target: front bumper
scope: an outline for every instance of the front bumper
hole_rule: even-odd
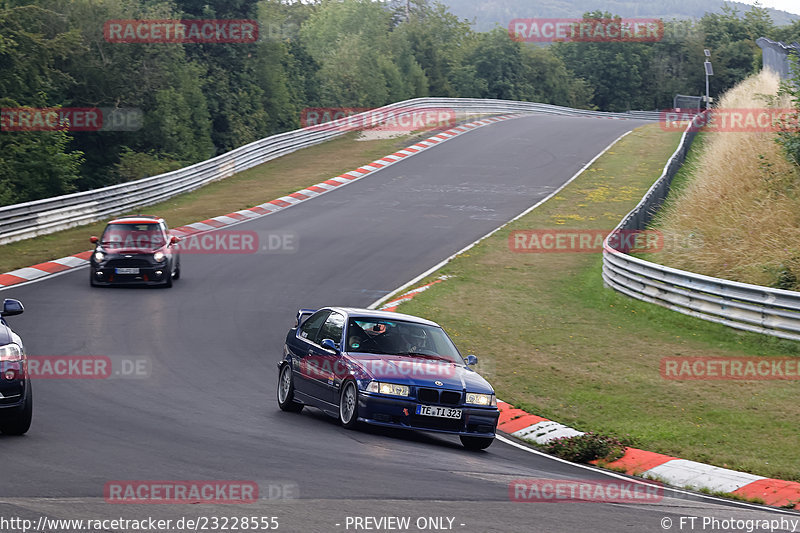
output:
[[[21,373],[19,363],[11,362],[13,363],[0,363],[0,413],[8,409],[20,408],[24,403],[30,389],[30,385],[27,379],[23,378],[18,378],[9,380],[4,377],[4,374],[7,369],[12,369]]]
[[[92,280],[95,285],[122,285],[126,284],[147,285],[159,285],[165,283],[171,275],[171,269],[169,263],[164,263],[163,265],[159,265],[144,267],[139,267],[139,274],[118,274],[115,267],[91,266],[91,276]]]
[[[415,415],[416,407],[419,401],[375,395],[371,393],[359,391],[359,421],[373,425],[460,435],[465,436],[494,437],[500,412],[495,407],[476,407],[460,405],[448,405],[444,407],[457,408],[462,410],[462,418],[457,420],[437,417]]]

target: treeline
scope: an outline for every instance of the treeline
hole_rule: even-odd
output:
[[[712,48],[715,71],[711,94],[722,91],[759,68],[760,52],[753,40],[762,35],[785,41],[800,38],[800,25],[774,28],[765,9],[754,7],[742,17],[730,10],[704,16],[699,22],[669,22],[664,40],[654,43],[561,43],[546,47],[513,41],[504,27],[480,33],[433,0],[381,4],[367,0],[323,0],[314,4],[271,0],[118,0],[112,3],[87,0],[0,1],[0,107],[134,108],[142,111],[143,122],[137,131],[67,132],[0,132],[0,205],[17,203],[136,179],[179,168],[267,136],[300,127],[301,111],[307,107],[374,107],[414,97],[437,96],[515,99],[610,111],[670,108],[675,93],[700,95],[703,89],[702,48]],[[102,29],[108,20],[251,19],[259,23],[260,39],[251,43],[156,44],[107,42]]]

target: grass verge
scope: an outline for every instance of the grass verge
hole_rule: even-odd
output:
[[[327,142],[298,151],[258,166],[221,181],[212,183],[192,192],[181,195],[155,205],[141,208],[138,212],[156,214],[164,218],[172,228],[248,208],[283,196],[351,170],[416,142],[418,137],[425,138],[436,133],[427,132],[422,134],[408,134],[400,137],[354,142],[358,133],[350,133]],[[85,251],[90,248],[89,236],[99,234],[106,224],[106,220],[83,226],[0,246],[0,273]]]
[[[400,311],[436,320],[448,330],[463,353],[477,353],[480,358],[479,370],[494,384],[500,398],[516,406],[582,430],[632,439],[633,445],[649,450],[779,479],[800,480],[800,449],[797,445],[797,421],[800,416],[796,381],[678,381],[661,379],[660,359],[669,356],[798,356],[800,344],[737,331],[628,298],[602,286],[600,253],[515,253],[509,249],[509,235],[512,230],[555,228],[610,230],[634,206],[657,177],[679,141],[680,134],[665,132],[651,124],[629,134],[554,198],[447,264],[422,284],[442,274],[454,276],[401,305]]]

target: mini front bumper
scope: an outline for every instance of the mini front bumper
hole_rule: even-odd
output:
[[[21,407],[24,403],[30,388],[27,379],[19,379],[7,380],[0,375],[0,414],[7,410]]]
[[[138,267],[140,273],[136,274],[118,274],[115,267],[91,266],[91,275],[93,283],[97,285],[121,285],[125,284],[148,285],[159,285],[165,283],[171,274],[169,263],[164,263],[163,265],[159,265],[144,267]]]
[[[475,407],[462,405],[445,407],[462,409],[462,418],[457,420],[445,418],[416,415],[417,401],[376,395],[360,390],[358,415],[359,421],[374,425],[468,436],[494,437],[500,412],[494,407]]]

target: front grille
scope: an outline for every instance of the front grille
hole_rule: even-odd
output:
[[[447,405],[460,405],[462,396],[461,391],[443,390],[424,388],[420,388],[417,392],[417,397],[420,402]]]
[[[147,260],[142,259],[128,258],[122,259],[116,259],[108,261],[106,268],[147,268],[152,266],[152,263]]]
[[[419,388],[417,395],[418,399],[422,402],[435,403],[439,403],[439,391],[435,389]]]
[[[442,404],[453,405],[459,405],[461,401],[461,392],[451,391],[446,390],[441,392],[440,400]]]

